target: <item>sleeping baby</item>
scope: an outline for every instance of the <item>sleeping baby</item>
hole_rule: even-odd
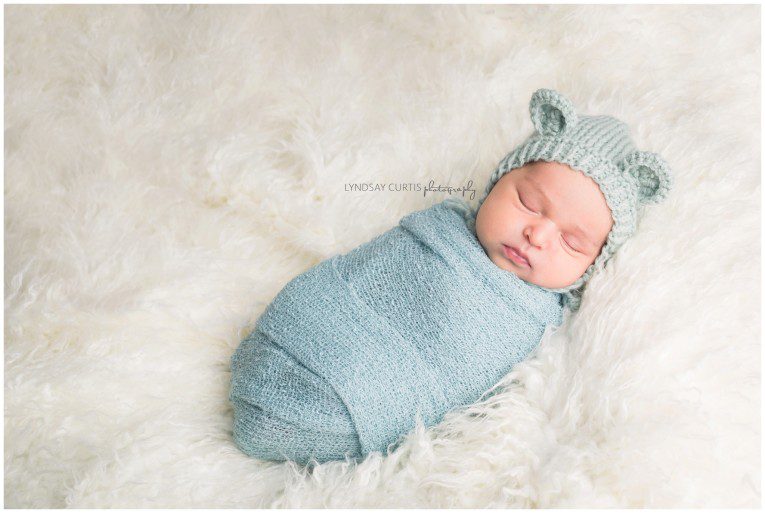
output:
[[[541,89],[534,93],[529,106],[535,132],[498,164],[476,208],[453,198],[403,217],[397,226],[343,255],[333,256],[292,279],[260,316],[253,331],[242,342],[231,359],[231,399],[234,409],[233,439],[244,453],[260,459],[308,464],[348,458],[359,459],[372,452],[393,450],[420,420],[426,427],[438,424],[449,410],[474,403],[535,349],[547,329],[562,324],[564,309],[578,311],[586,283],[634,232],[644,205],[661,201],[672,187],[669,168],[659,155],[635,149],[625,124],[610,116],[578,116],[569,100],[553,90]]]

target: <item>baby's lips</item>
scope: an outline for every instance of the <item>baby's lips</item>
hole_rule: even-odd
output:
[[[531,265],[528,257],[523,254],[516,248],[507,244],[503,244],[506,253],[508,254],[512,253],[514,257],[515,256],[520,258],[524,261],[527,266],[531,268]]]

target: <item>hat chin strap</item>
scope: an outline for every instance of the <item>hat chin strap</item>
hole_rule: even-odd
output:
[[[574,312],[578,310],[580,306],[582,296],[587,283],[594,273],[595,269],[590,270],[590,268],[596,264],[593,263],[585,272],[582,276],[569,286],[558,288],[552,288],[537,286],[545,290],[562,294],[564,297],[564,304],[570,308]]]

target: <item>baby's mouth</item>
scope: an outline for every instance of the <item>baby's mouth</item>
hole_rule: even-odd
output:
[[[531,267],[528,259],[523,256],[518,249],[502,244],[503,248],[503,252],[505,256],[515,264],[519,266],[526,267]]]

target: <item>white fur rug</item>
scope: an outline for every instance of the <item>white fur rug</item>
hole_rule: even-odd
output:
[[[680,507],[757,507],[760,503],[760,12],[758,6],[253,6],[9,6],[5,7],[5,505],[9,507]],[[527,101],[538,87],[555,88],[570,97],[581,114],[612,114],[630,123],[638,148],[663,154],[674,170],[677,186],[667,201],[644,216],[640,231],[589,287],[581,311],[544,339],[536,355],[505,378],[506,390],[468,411],[456,412],[434,429],[417,431],[389,458],[373,456],[361,464],[329,463],[308,474],[292,464],[262,463],[242,455],[232,443],[228,360],[266,305],[290,278],[332,254],[346,251],[389,228],[403,215],[445,199],[446,193],[346,192],[349,183],[437,183],[459,187],[472,179],[480,192],[499,159],[531,132]]]

